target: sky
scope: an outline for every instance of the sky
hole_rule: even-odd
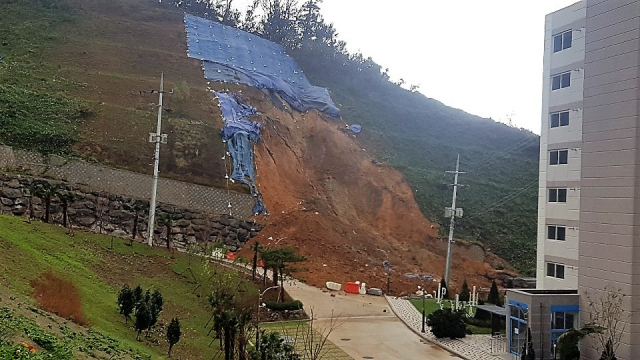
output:
[[[351,52],[358,51],[371,58],[384,68],[389,68],[392,79],[404,79],[407,84],[418,84],[424,95],[473,114],[507,123],[510,118],[514,125],[540,134],[544,28],[545,15],[569,5],[578,0],[328,0],[324,0],[320,10],[327,21],[334,23],[340,39],[345,40]]]

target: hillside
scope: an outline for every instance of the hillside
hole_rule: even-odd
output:
[[[204,325],[210,317],[207,288],[196,289],[197,283],[182,274],[189,266],[198,278],[209,277],[200,261],[179,253],[174,254],[137,243],[127,247],[129,241],[79,232],[69,237],[66,229],[37,222],[30,224],[20,218],[0,214],[0,326],[0,346],[7,340],[19,344],[26,341],[31,345],[38,344],[37,353],[47,350],[55,360],[93,358],[102,359],[119,358],[132,359],[165,358],[167,343],[163,336],[168,320],[178,316],[183,326],[184,337],[174,350],[175,357],[186,359],[211,359],[220,355],[217,346],[208,346],[212,339]],[[116,301],[118,291],[124,283],[158,289],[163,293],[165,305],[157,327],[148,338],[143,336],[143,341],[136,341],[135,332],[119,313]],[[213,268],[218,276],[233,276],[229,271]],[[49,315],[40,308],[59,315]],[[249,291],[256,295],[256,288]]]
[[[316,260],[309,266],[312,273],[346,279],[355,262],[362,279],[380,286],[384,278],[380,263],[384,257],[376,248],[390,249],[398,284],[404,283],[403,272],[425,272],[441,277],[444,243],[435,240],[438,226],[426,219],[415,205],[415,200],[429,220],[442,223],[441,213],[450,196],[449,179],[442,171],[452,169],[457,151],[461,153],[463,172],[476,162],[476,171],[460,179],[471,187],[460,192],[460,205],[466,212],[457,234],[472,240],[480,240],[524,271],[533,264],[535,244],[535,187],[529,187],[522,197],[493,212],[480,213],[510,193],[536,179],[537,136],[467,114],[397,87],[379,76],[352,76],[353,69],[345,70],[309,60],[302,50],[292,52],[314,84],[328,86],[343,113],[343,122],[325,119],[314,113],[303,114],[276,109],[267,96],[242,87],[218,86],[246,93],[250,104],[259,108],[262,122],[277,121],[277,127],[288,130],[287,139],[265,126],[265,143],[257,147],[258,181],[272,214],[261,236],[262,242],[282,238]],[[180,11],[143,0],[119,1],[29,0],[30,7],[14,2],[1,5],[0,24],[2,39],[0,70],[0,119],[9,131],[0,134],[1,143],[34,150],[75,156],[149,174],[152,146],[146,142],[148,132],[155,128],[155,97],[139,92],[157,88],[161,70],[174,94],[166,97],[170,111],[165,113],[169,144],[162,149],[161,176],[226,188],[224,153],[218,134],[222,122],[217,104],[208,92],[199,61],[187,58],[183,19]],[[502,261],[488,254],[486,259],[457,258],[459,268],[454,273],[456,281],[466,276],[484,285],[495,272],[481,260],[496,265]],[[344,122],[364,124],[364,130],[357,138],[344,132]],[[309,274],[310,281],[322,285],[323,279]],[[60,110],[42,114],[52,103]],[[60,134],[61,141],[52,142],[51,134]],[[270,150],[277,167],[269,163]],[[69,114],[60,122],[62,109]],[[42,123],[52,124],[51,128],[40,128]],[[334,270],[328,272],[323,265],[330,265]]]

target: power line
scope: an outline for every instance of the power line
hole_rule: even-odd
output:
[[[510,201],[516,198],[530,188],[538,183],[537,179],[507,195],[501,199],[489,205],[483,210],[474,214],[467,219],[479,217],[478,216],[489,212]]]
[[[525,149],[532,144],[538,139],[532,138],[525,142],[515,146],[509,149],[505,150],[497,155],[489,157],[486,157],[482,160],[471,165],[472,166],[469,167],[473,169],[468,172],[477,172],[500,161],[510,158],[515,152]],[[479,166],[474,169],[472,168],[475,166]]]

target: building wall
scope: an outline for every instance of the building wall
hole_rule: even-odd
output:
[[[618,359],[634,360],[640,351],[640,205],[639,147],[640,127],[638,120],[640,101],[639,85],[640,59],[640,0],[618,0],[614,1],[586,0],[586,16],[584,82],[584,93],[581,198],[579,232],[579,290],[582,297],[583,319],[588,320],[587,294],[594,298],[603,297],[607,290],[619,289],[626,295],[623,307],[628,321],[621,345],[616,354]],[[599,359],[599,354],[592,350],[587,341],[583,354],[585,359]]]
[[[577,288],[578,280],[577,266],[578,258],[578,225],[580,218],[580,187],[582,155],[581,151],[582,133],[584,64],[585,44],[585,25],[586,7],[584,2],[580,2],[548,15],[545,20],[542,115],[540,157],[538,231],[537,240],[537,288],[542,289],[556,289]],[[570,48],[553,53],[553,36],[566,31],[572,31],[572,44]],[[569,111],[569,126],[550,128],[550,113]],[[548,188],[567,188],[567,203],[549,203],[548,198]],[[568,165],[549,165],[550,150],[568,150]],[[551,90],[553,75],[570,72],[571,86],[556,90]],[[565,226],[566,230],[566,240],[560,241],[547,239],[547,225]],[[564,279],[546,276],[547,262],[554,262],[565,266]]]

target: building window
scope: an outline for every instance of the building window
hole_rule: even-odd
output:
[[[566,238],[566,227],[562,226],[549,225],[548,228],[548,237],[546,237],[550,240],[555,240],[564,241]]]
[[[579,306],[577,305],[561,305],[559,306],[553,305],[550,307],[551,325],[550,334],[552,355],[554,355],[555,344],[556,344],[559,337],[568,330],[574,328],[578,324]]]
[[[550,127],[553,128],[564,126],[568,126],[569,124],[569,111],[561,111],[563,112],[558,112],[550,114]]]
[[[571,47],[572,45],[572,31],[570,30],[553,36],[553,53],[558,52]]]
[[[553,150],[555,151],[550,151],[549,162],[550,165],[557,165],[568,164],[568,150]]]
[[[548,189],[548,202],[553,203],[566,203],[567,201],[567,189],[565,188],[552,188]]]
[[[571,72],[561,73],[563,74],[554,75],[552,78],[552,90],[557,90],[563,88],[569,87],[570,86],[571,78]]]
[[[547,265],[547,271],[546,275],[549,277],[559,278],[560,279],[564,279],[564,274],[565,266],[561,264],[559,264],[548,262]]]

